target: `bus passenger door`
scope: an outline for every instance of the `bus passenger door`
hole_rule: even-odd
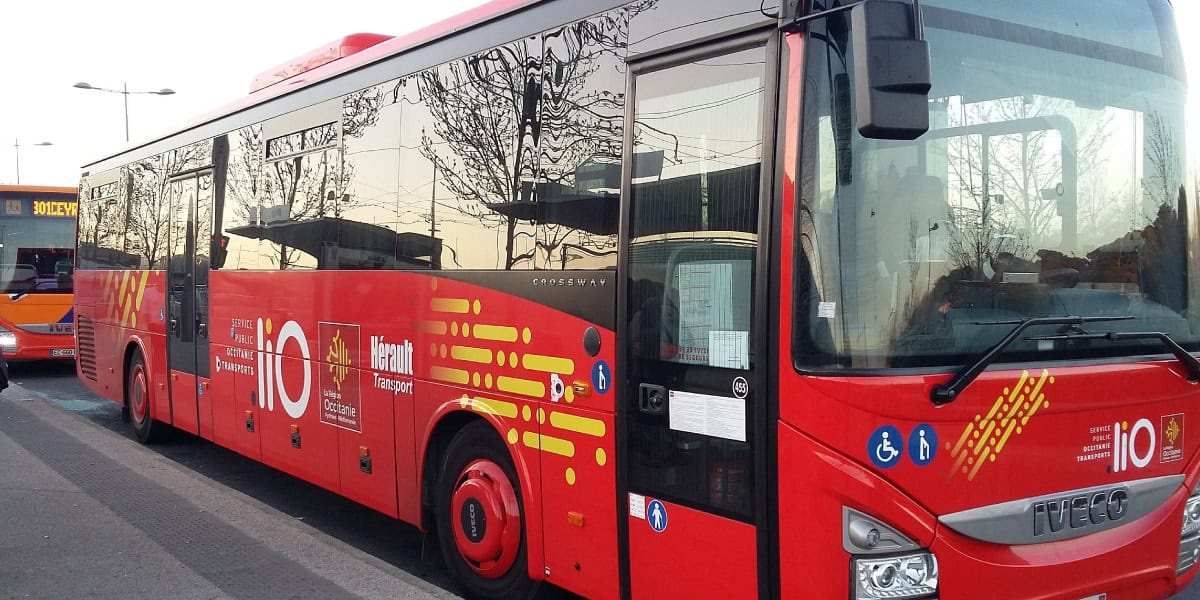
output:
[[[620,321],[620,418],[625,434],[620,458],[625,476],[621,497],[629,590],[632,598],[677,597],[757,598],[765,587],[759,564],[764,561],[765,410],[763,404],[767,360],[761,318],[766,295],[755,293],[767,280],[758,266],[765,250],[759,243],[759,206],[765,181],[764,148],[769,148],[773,116],[771,64],[763,36],[724,42],[712,51],[699,50],[631,64],[632,119],[626,151],[625,222],[621,231],[624,317]]]
[[[171,252],[167,267],[168,283],[168,362],[171,395],[171,422],[177,428],[211,439],[213,426],[211,396],[208,389],[209,370],[208,347],[208,258],[212,216],[212,171],[201,171],[179,176],[170,181],[171,223],[169,233]]]

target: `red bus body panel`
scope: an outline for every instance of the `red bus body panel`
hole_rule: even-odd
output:
[[[200,396],[190,374],[166,371],[164,328],[158,314],[165,301],[163,272],[84,272],[80,274],[80,316],[95,321],[97,380],[81,377],[96,393],[120,402],[124,354],[135,341],[144,353],[153,378],[154,418],[198,433],[243,454],[410,523],[422,524],[420,484],[430,439],[438,423],[452,413],[467,413],[491,423],[513,454],[525,506],[530,577],[550,580],[562,587],[590,597],[618,596],[615,489],[614,394],[590,392],[592,364],[600,360],[615,364],[615,338],[611,330],[601,329],[601,353],[589,357],[582,342],[584,331],[594,324],[536,303],[476,285],[412,272],[212,272],[210,276],[210,381],[200,379]],[[372,343],[411,344],[412,376],[373,367]],[[343,405],[354,407],[354,417],[339,422],[337,403],[326,404],[337,376]],[[551,398],[552,375],[567,383],[563,397]],[[172,381],[174,413],[163,382]],[[403,388],[391,389],[384,381],[409,382]],[[370,457],[370,473],[364,469],[363,457]],[[128,297],[120,306],[107,302]],[[128,304],[131,317],[120,318]],[[195,401],[202,403],[198,422]]]
[[[1197,450],[1200,445],[1200,389],[1188,382],[1176,361],[1061,366],[1054,363],[991,367],[950,404],[936,408],[929,399],[933,386],[950,380],[949,374],[839,377],[803,375],[792,363],[795,205],[785,200],[781,220],[780,318],[778,460],[779,573],[782,597],[851,598],[852,556],[843,549],[841,510],[844,505],[886,522],[921,546],[932,550],[939,564],[939,598],[1028,598],[1074,600],[1104,593],[1107,599],[1163,598],[1189,584],[1197,570],[1175,577],[1184,503],[1197,480]],[[971,539],[938,522],[940,515],[1009,501],[1131,480],[1184,473],[1186,482],[1150,514],[1117,527],[1077,538],[1041,544],[1005,545]],[[783,198],[796,198],[802,36],[788,35],[792,88],[787,90]],[[887,425],[899,430],[901,459],[888,469],[879,466],[869,457],[871,435]],[[921,424],[937,433],[928,463],[919,467],[908,446]]]
[[[631,585],[638,597],[657,598],[699,598],[750,599],[759,597],[757,571],[756,532],[752,525],[660,500],[668,516],[665,528],[660,532],[655,531],[647,518],[628,517],[631,553],[629,557]],[[819,597],[799,595],[790,597]],[[653,499],[646,498],[647,504]]]

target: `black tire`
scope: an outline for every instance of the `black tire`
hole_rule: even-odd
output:
[[[468,425],[458,432],[449,444],[437,479],[434,497],[437,535],[444,561],[466,597],[475,600],[520,600],[535,597],[542,583],[529,578],[525,532],[523,499],[512,460],[504,443],[490,426],[482,421]],[[508,488],[514,495],[518,513],[514,519],[508,512],[497,519],[475,496],[475,492],[490,485],[492,490]],[[500,543],[501,550],[496,561],[477,563],[466,555],[489,545],[482,542],[494,541],[496,535],[510,543]],[[458,514],[454,514],[455,494],[462,489],[459,499],[466,499]],[[481,566],[492,565],[493,572],[481,574]],[[519,545],[513,542],[513,526],[519,533]],[[476,521],[476,506],[480,515],[493,515]],[[489,498],[499,498],[504,495],[497,493]],[[478,468],[468,472],[469,466]]]
[[[135,438],[142,444],[151,444],[161,442],[166,439],[168,428],[166,424],[156,421],[153,417],[149,396],[150,390],[150,377],[143,357],[140,351],[135,353],[131,360],[125,379],[125,408],[123,412],[128,414]]]

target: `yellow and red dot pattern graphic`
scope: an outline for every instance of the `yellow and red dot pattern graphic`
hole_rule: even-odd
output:
[[[1054,383],[1054,378],[1044,368],[1039,377],[1033,378],[1028,371],[1024,371],[1015,386],[1004,388],[986,415],[977,414],[955,443],[946,443],[955,461],[949,476],[963,474],[972,481],[984,465],[990,462],[995,462],[1013,435],[1020,435],[1031,419],[1040,409],[1049,407],[1044,389]]]
[[[567,409],[576,402],[575,386],[587,383],[572,383],[578,366],[571,357],[559,356],[540,347],[531,327],[489,320],[481,300],[470,298],[439,297],[435,295],[428,304],[435,318],[418,321],[419,330],[435,339],[428,345],[428,377],[434,381],[477,388],[477,393],[465,393],[459,401],[462,408],[502,419],[508,430],[501,433],[510,445],[557,455],[569,459],[594,461],[599,468],[607,464],[606,438],[609,432],[604,421],[552,408],[560,400]],[[575,485],[578,475],[576,465],[565,468],[563,476],[568,485]],[[488,395],[489,391],[524,400],[503,399]],[[551,401],[550,407],[541,406],[542,401]],[[431,284],[436,293],[437,283],[435,279]]]

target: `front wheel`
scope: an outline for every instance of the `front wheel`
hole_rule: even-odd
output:
[[[131,360],[126,380],[125,394],[126,406],[136,439],[141,443],[148,444],[160,442],[165,439],[167,425],[154,420],[151,412],[149,393],[150,389],[149,376],[143,356],[138,351]]]
[[[448,568],[470,598],[484,600],[519,599],[532,598],[541,584],[529,578],[523,520],[523,503],[513,463],[504,444],[486,423],[477,422],[464,427],[451,441],[436,484],[435,511],[439,545]]]

